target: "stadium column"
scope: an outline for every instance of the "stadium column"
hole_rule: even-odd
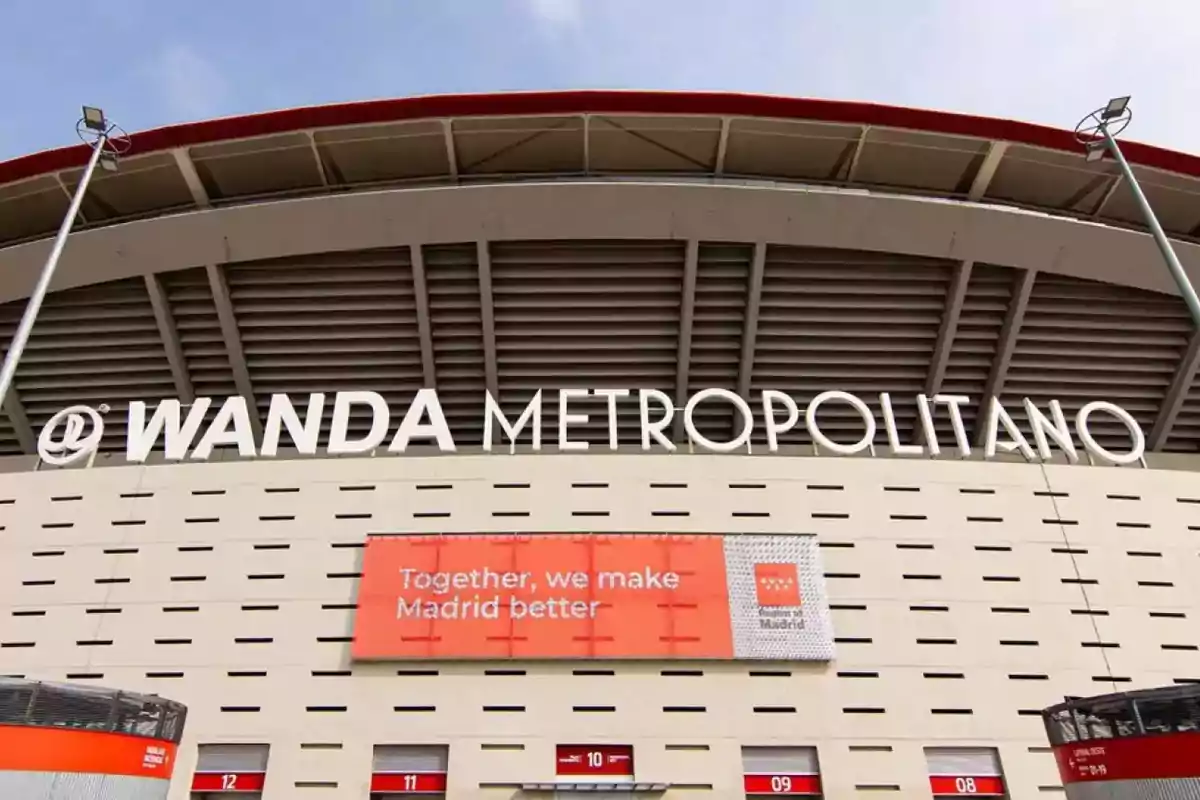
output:
[[[4,410],[8,417],[23,453],[33,455],[36,451],[36,439],[15,385],[9,388],[4,400]]]
[[[758,324],[763,286],[767,245],[763,242],[757,242],[754,247],[747,291],[738,374],[738,395],[744,398],[750,398]],[[734,414],[731,419],[731,434],[736,435],[738,431],[738,415]]]
[[[422,368],[423,383],[425,388],[436,389],[436,376],[425,266],[422,244],[410,245],[410,257]]]
[[[490,254],[489,241],[481,240],[476,242],[484,358],[485,388],[497,401],[501,403],[498,385],[498,369]],[[497,427],[492,434],[498,438],[500,433]]]
[[[257,407],[244,354],[239,330],[233,308],[225,273],[222,266],[206,265],[206,270],[235,384],[237,391],[245,400],[250,413],[250,420],[256,439],[262,441],[262,420]]]
[[[163,344],[177,394],[182,402],[191,403],[195,398],[194,389],[190,379],[182,349],[175,320],[160,277],[156,274],[149,274],[144,277],[146,287],[161,340]]]
[[[686,403],[689,383],[690,359],[698,265],[699,241],[694,239],[687,241],[680,304],[680,324],[677,353],[677,369],[674,401],[675,409],[673,436],[674,442],[681,442],[685,440],[683,409]]]
[[[1017,342],[1036,277],[1036,271],[1032,269],[1018,270],[1004,321],[998,339],[992,366],[980,402],[980,412],[977,416],[973,433],[973,441],[977,446],[983,442],[989,423],[990,398],[1000,396],[1003,392],[1008,370]]]
[[[970,282],[974,261],[964,260],[957,265],[947,291],[945,304],[933,354],[924,388],[924,392],[927,397],[932,397],[940,393],[944,381],[966,294]],[[925,433],[924,426],[918,424],[914,442],[921,444],[925,444]]]
[[[1200,365],[1200,328],[1192,332],[1187,348],[1182,353],[1171,382],[1162,402],[1147,441],[1147,450],[1158,451],[1165,445],[1177,417]]]

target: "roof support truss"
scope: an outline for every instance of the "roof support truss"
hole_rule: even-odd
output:
[[[436,375],[425,267],[422,246],[418,244],[410,247],[414,295],[422,366],[423,381],[425,388],[436,388]]]
[[[329,187],[330,183],[327,169],[319,147],[316,141],[314,132],[310,130],[307,135],[318,175],[322,186]]]
[[[1092,213],[1091,216],[1095,219],[1101,218],[1107,205],[1117,190],[1122,184],[1124,179],[1122,173],[1117,173],[1112,178]]]
[[[845,179],[845,183],[850,184],[854,183],[857,177],[858,170],[865,144],[871,129],[870,125],[864,125],[855,145],[851,156],[849,162]]]
[[[207,191],[193,161],[190,156],[189,151],[185,148],[177,148],[171,151],[175,162],[196,205],[202,208],[210,207],[211,201]]]
[[[150,300],[160,337],[162,341],[177,394],[184,403],[191,403],[196,399],[183,353],[175,321],[160,276],[156,274],[149,274],[144,277],[147,293]]]
[[[689,382],[690,358],[698,267],[699,241],[694,239],[687,242],[680,305],[680,328],[678,341],[675,398],[676,413],[674,421],[674,441],[682,441],[684,437],[683,407],[686,402]]]
[[[489,243],[485,240],[477,241],[477,254],[481,311],[486,389],[499,401],[498,368],[491,267]]]
[[[591,162],[590,153],[590,139],[591,115],[585,114],[582,120],[582,148],[583,170],[584,175],[589,175]]]
[[[449,119],[442,120],[443,136],[448,164],[449,176],[455,180],[459,179],[459,164],[453,130],[453,122]]]
[[[1165,445],[1198,369],[1200,365],[1200,330],[1194,330],[1186,349],[1183,353],[1150,432],[1147,444],[1149,450],[1159,450]]]
[[[253,390],[236,319],[233,309],[226,277],[223,268],[212,264],[205,266],[234,380],[237,391],[246,401],[250,414],[251,423],[257,437],[261,438],[262,425]]]
[[[973,202],[977,202],[983,199],[992,180],[1009,146],[1008,142],[1002,141],[992,141],[976,173],[973,178],[967,194],[967,199]]]
[[[758,242],[754,247],[747,291],[738,376],[738,394],[745,399],[750,394],[759,315],[765,269],[766,243]]]
[[[67,199],[69,204],[73,200],[73,194],[67,185],[60,172],[56,172],[54,176],[57,182]],[[81,206],[78,212],[78,218],[80,222],[87,224],[87,218]]]
[[[725,170],[725,165],[728,147],[728,142],[731,124],[731,118],[724,116],[721,120],[717,149],[714,162],[714,174],[718,176],[723,175]]]
[[[36,450],[36,439],[18,392],[15,386],[10,386],[4,401],[4,411],[8,417],[22,451],[27,454],[34,454]]]
[[[1036,271],[1029,269],[1017,273],[1005,319],[999,335],[994,358],[987,382],[980,403],[980,413],[977,415],[973,439],[977,445],[982,442],[989,423],[988,414],[992,397],[999,397],[1003,392],[1008,370],[1017,342],[1036,277]]]

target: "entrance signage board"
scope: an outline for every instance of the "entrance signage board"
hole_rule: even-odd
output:
[[[357,660],[488,659],[770,659],[827,661],[833,657],[832,633],[817,543],[812,535],[572,534],[411,535],[370,537],[366,545],[351,654]]]
[[[875,454],[879,438],[891,454],[937,456],[949,451],[965,458],[973,454],[962,412],[972,401],[963,395],[916,395],[919,434],[914,442],[902,442],[890,393],[878,394],[879,415],[858,395],[842,391],[822,391],[801,407],[790,394],[764,389],[754,403],[726,389],[705,389],[688,396],[681,408],[666,394],[655,389],[557,389],[557,451],[581,452],[600,447],[618,449],[618,407],[637,405],[642,450],[672,452],[679,446],[668,437],[677,413],[681,415],[688,441],[705,452],[724,453],[747,450],[756,430],[765,436],[768,451],[777,452],[781,436],[801,425],[820,450],[838,455]],[[168,461],[205,461],[217,447],[236,447],[242,457],[273,457],[289,442],[300,454],[404,453],[411,445],[432,445],[442,452],[455,452],[456,444],[435,389],[421,389],[399,418],[380,394],[368,391],[342,391],[330,396],[318,392],[298,400],[285,394],[272,395],[260,438],[245,397],[235,396],[219,401],[202,396],[186,407],[178,399],[165,399],[153,407],[142,401],[128,403],[124,459],[142,464],[159,447]],[[1026,397],[1020,404],[1024,427],[1016,422],[1013,409],[993,396],[978,411],[984,422],[982,453],[988,459],[1000,452],[1019,453],[1029,460],[1051,460],[1056,449],[1074,464],[1080,457],[1077,441],[1088,456],[1103,463],[1129,464],[1142,461],[1146,438],[1136,419],[1121,407],[1106,401],[1088,402],[1069,420],[1056,399],[1041,406]],[[99,448],[109,407],[72,406],[52,416],[38,436],[38,455],[47,463],[63,466],[86,459]],[[485,395],[483,450],[529,445],[536,452],[543,449],[541,420],[549,391],[539,390],[514,419],[489,392]],[[734,410],[736,435],[726,440],[714,440],[695,427],[696,411],[701,405],[725,404]],[[608,426],[607,442],[580,439],[579,426],[588,423],[591,415],[580,407],[587,399],[604,401]],[[1097,419],[1126,428],[1130,442],[1124,450],[1113,451],[1098,443],[1090,428]],[[861,436],[835,439],[821,428],[837,411],[861,418]],[[953,441],[941,441],[934,422],[939,418],[949,424]],[[370,420],[366,432],[350,432],[350,420],[365,416]],[[330,431],[322,437],[321,422],[328,409],[331,420]]]

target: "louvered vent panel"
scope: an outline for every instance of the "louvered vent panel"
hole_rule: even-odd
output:
[[[500,392],[511,420],[539,388],[554,390],[565,387],[640,389],[653,388],[672,394],[674,389],[684,255],[683,242],[624,241],[623,242],[533,242],[493,244],[491,255]],[[608,428],[604,401],[572,402],[571,413],[590,413],[590,423],[570,428],[605,442]],[[623,441],[640,442],[637,402],[633,399],[618,404],[619,434]],[[543,435],[549,443],[557,440],[557,392],[544,397]]]
[[[461,444],[476,444],[481,441],[484,416],[485,375],[477,248],[474,243],[424,247],[423,251],[434,354],[437,387],[441,403],[457,442]]]
[[[52,293],[45,300],[25,350],[14,382],[35,436],[50,417],[67,406],[81,404],[93,407],[108,403],[111,412],[105,415],[105,435],[100,447],[109,451],[125,447],[127,408],[130,400],[143,400],[153,403],[177,395],[144,282],[139,278],[132,278]],[[4,306],[6,337],[9,341],[27,301],[21,300]]]
[[[857,394],[880,415],[878,392],[890,391],[902,436],[909,436],[916,417],[915,397],[924,387],[942,316],[952,267],[951,263],[886,254],[788,247],[768,247],[752,383],[753,395],[768,387],[788,392],[802,409],[819,392],[836,388]],[[822,408],[819,419],[823,431],[856,438],[862,433],[862,420],[846,404],[832,403]],[[797,443],[810,441],[801,421],[781,441]],[[876,443],[886,441],[880,423]]]
[[[1149,432],[1190,333],[1190,321],[1183,303],[1172,296],[1058,275],[1041,274],[1036,278],[1007,377],[1002,398],[1014,419],[1026,420],[1020,399],[1027,396],[1047,412],[1049,399],[1059,399],[1069,420],[1087,402],[1106,399],[1123,407]],[[1100,444],[1122,450],[1130,439],[1123,425],[1106,415],[1094,416],[1089,428]]]
[[[940,393],[951,395],[962,395],[970,398],[970,403],[960,408],[968,434],[972,431],[995,357],[999,338],[1013,293],[1017,271],[1011,268],[976,263],[972,268]],[[948,444],[954,441],[949,415],[943,408],[938,408],[933,415],[940,442]]]
[[[753,246],[725,244],[701,244],[699,251],[689,369],[689,393],[708,388],[721,388],[736,392]],[[715,402],[698,405],[694,419],[699,431],[713,440],[723,441],[729,438],[734,419],[732,411],[727,403]]]
[[[378,392],[388,401],[397,419],[391,421],[393,429],[423,382],[409,249],[327,254],[295,259],[229,265],[226,269],[232,303],[260,415],[265,417],[271,394],[285,393],[297,400],[312,392],[326,392],[327,397],[323,426],[327,430],[331,420],[334,392],[357,390]],[[369,429],[371,414],[364,406],[357,406],[351,414],[350,430],[361,435]]]

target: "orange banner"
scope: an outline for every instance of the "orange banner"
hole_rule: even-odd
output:
[[[52,728],[0,725],[0,771],[57,772],[117,775],[170,779],[174,766],[176,745],[170,742],[121,734],[68,728]]]
[[[371,537],[366,547],[352,654],[355,659],[656,658],[726,659],[735,657],[723,537],[699,535],[508,534],[504,535]]]

